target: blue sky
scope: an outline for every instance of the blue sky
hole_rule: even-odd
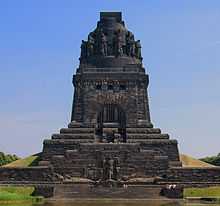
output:
[[[155,127],[160,127],[165,133],[169,133],[172,138],[178,139],[180,152],[198,157],[220,153],[220,132],[219,128],[220,106],[220,19],[220,1],[186,0],[179,1],[175,0],[142,0],[136,1],[114,0],[95,0],[91,1],[55,0],[10,0],[0,2],[0,146],[0,150],[9,153],[15,153],[23,157],[41,151],[43,139],[50,138],[51,134],[57,132],[68,124],[70,118],[73,90],[71,82],[72,75],[77,67],[81,40],[86,38],[88,33],[95,28],[100,11],[122,11],[127,27],[134,32],[136,38],[141,40],[143,48],[144,65],[150,76],[150,84],[149,89],[151,116]]]

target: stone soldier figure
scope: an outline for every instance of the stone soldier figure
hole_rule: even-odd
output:
[[[109,175],[109,179],[113,179],[114,165],[114,161],[115,160],[111,159],[109,161],[110,166]]]
[[[114,158],[113,165],[113,174],[112,179],[117,180],[118,178],[118,163],[119,163],[117,158]]]
[[[94,48],[95,42],[92,31],[88,36],[87,51],[87,55],[90,56],[94,55]]]
[[[111,167],[110,162],[110,157],[109,159],[108,157],[104,159],[103,162],[103,180],[108,180],[110,176],[110,165]]]
[[[102,56],[107,56],[107,40],[106,36],[102,30],[100,30],[100,52]]]
[[[135,43],[135,48],[136,52],[135,50],[135,55],[138,59],[142,59],[141,51],[141,47],[140,40],[137,40]]]
[[[82,39],[81,48],[81,58],[86,58],[87,56],[87,42],[83,40]]]
[[[135,45],[134,34],[133,36],[132,32],[128,31],[127,35],[126,36],[126,52],[128,56],[133,56],[131,57],[135,56]]]

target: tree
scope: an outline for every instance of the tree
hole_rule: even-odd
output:
[[[14,161],[19,159],[16,155],[12,154],[14,155],[9,154],[5,154],[2,152],[0,152],[0,166],[2,166],[10,163]]]
[[[216,166],[220,166],[220,152],[217,156],[213,156],[207,157],[200,159],[201,160],[210,164],[212,164]]]

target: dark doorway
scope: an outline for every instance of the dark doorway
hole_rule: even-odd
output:
[[[97,125],[96,132],[101,138],[105,138],[110,139],[106,141],[109,142],[114,142],[115,137],[116,139],[118,138],[120,142],[126,142],[126,117],[125,113],[121,107],[116,104],[104,104],[101,110],[98,114],[97,119]],[[104,136],[107,135],[107,137]]]

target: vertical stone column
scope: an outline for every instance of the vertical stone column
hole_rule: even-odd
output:
[[[145,93],[144,91],[145,97],[145,103],[144,103],[146,114],[146,119],[149,124],[149,126],[152,126],[150,115],[149,103],[148,92],[146,87],[145,89]]]
[[[82,120],[83,114],[83,94],[81,86],[80,88],[80,83],[76,81],[75,75],[74,74],[73,81],[74,91],[73,100],[72,109],[71,122],[74,121],[78,122],[82,122],[83,118]]]

